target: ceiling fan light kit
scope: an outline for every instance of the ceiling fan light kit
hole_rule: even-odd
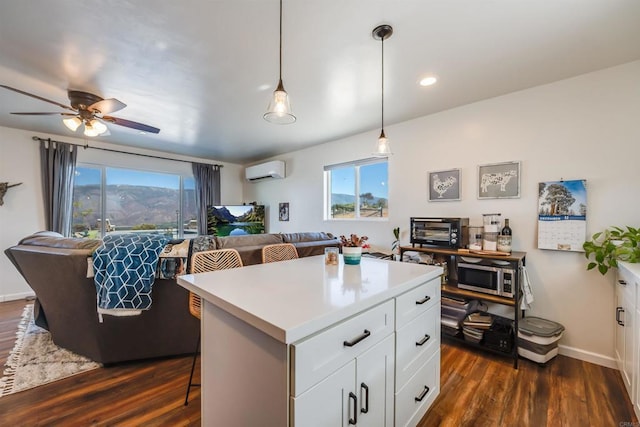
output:
[[[377,144],[376,150],[373,154],[374,156],[385,157],[392,154],[389,143],[384,131],[384,40],[388,39],[393,33],[393,29],[390,25],[384,24],[376,27],[372,32],[373,38],[381,41],[381,120],[381,132]]]
[[[284,88],[282,80],[282,0],[280,0],[280,16],[279,20],[280,24],[279,37],[279,81],[276,89],[269,104],[267,111],[262,117],[267,121],[276,124],[290,124],[296,122],[296,117],[292,112],[288,95]]]
[[[84,123],[84,135],[88,137],[93,137],[104,134],[108,135],[108,128],[101,120],[121,126],[155,134],[159,133],[160,129],[141,123],[106,115],[106,114],[123,109],[127,105],[114,98],[105,99],[93,94],[81,91],[68,90],[68,95],[71,106],[66,105],[11,87],[4,85],[0,85],[0,87],[46,102],[53,104],[71,112],[36,112],[22,113],[14,112],[10,114],[23,115],[58,115],[67,116],[62,121],[67,128],[75,132]]]

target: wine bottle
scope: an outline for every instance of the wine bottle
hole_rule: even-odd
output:
[[[512,230],[509,225],[509,219],[505,219],[505,224],[500,233],[498,239],[497,250],[503,252],[511,252],[512,250],[511,245],[512,247]]]
[[[509,225],[509,219],[505,219],[505,224],[501,231],[501,235],[505,235],[512,236],[512,231]]]

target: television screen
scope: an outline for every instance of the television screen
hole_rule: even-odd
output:
[[[207,206],[207,234],[219,236],[228,236],[265,233],[265,206],[261,205],[233,205]]]

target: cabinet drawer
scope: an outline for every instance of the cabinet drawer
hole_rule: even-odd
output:
[[[441,279],[438,277],[403,294],[396,298],[396,327],[400,328],[415,318],[429,309],[440,301],[440,293]]]
[[[394,331],[394,301],[389,301],[357,315],[320,333],[291,345],[291,396],[297,396],[319,381],[326,377],[352,359],[379,342]]]
[[[628,270],[624,264],[620,264],[617,270],[617,277],[616,286],[620,288],[620,292],[627,293],[628,299],[632,304],[636,304],[636,286],[635,284],[636,280],[632,272]]]
[[[418,371],[401,390],[396,393],[396,410],[395,414],[396,420],[395,426],[415,426],[425,414],[439,393],[440,387],[440,354],[439,350],[426,362],[422,365]]]
[[[436,304],[403,327],[396,332],[396,390],[400,390],[406,383],[427,360],[439,349],[440,337],[440,305]]]

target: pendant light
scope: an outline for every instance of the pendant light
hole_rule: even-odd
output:
[[[377,144],[376,150],[372,155],[383,157],[393,154],[390,149],[389,142],[384,131],[384,41],[393,34],[393,28],[389,25],[384,24],[376,27],[372,33],[374,39],[381,41],[381,50],[382,54],[381,67],[381,132]]]
[[[279,36],[280,40],[279,53],[279,81],[277,87],[269,104],[267,111],[263,116],[264,119],[271,123],[280,124],[290,124],[296,121],[296,118],[292,111],[287,93],[284,88],[282,80],[282,0],[280,0],[280,31]]]

